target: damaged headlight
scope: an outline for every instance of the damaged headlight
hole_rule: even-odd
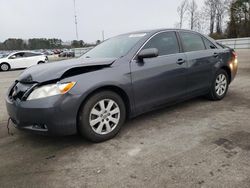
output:
[[[59,83],[46,85],[39,87],[32,91],[30,95],[28,96],[27,100],[30,100],[43,98],[57,95],[64,94],[71,90],[74,86],[77,83],[75,82],[71,82],[67,83]]]

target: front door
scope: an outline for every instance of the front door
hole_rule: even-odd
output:
[[[24,55],[24,52],[18,52],[20,53],[16,53],[11,56],[10,56],[8,60],[11,66],[11,68],[15,69],[16,68],[24,68],[26,67],[26,63]]]
[[[148,41],[142,49],[157,48],[159,52],[159,56],[154,58],[146,58],[142,60],[135,59],[131,63],[131,70],[132,82],[134,94],[135,105],[138,113],[140,113],[151,109],[168,102],[173,101],[182,96],[185,96],[186,92],[187,80],[186,78],[187,74],[187,69],[186,56],[184,53],[180,53],[180,49],[178,41],[175,32],[170,31],[168,32],[164,32],[157,34]]]

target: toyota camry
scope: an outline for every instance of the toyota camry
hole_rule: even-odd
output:
[[[144,31],[123,34],[106,40],[79,58],[37,66],[33,66],[23,72],[11,86],[6,96],[6,104],[8,113],[15,127],[19,129],[47,135],[69,135],[79,133],[90,141],[101,142],[113,138],[119,131],[125,120],[158,108],[199,96],[204,96],[215,101],[223,99],[226,95],[229,85],[234,79],[237,72],[237,56],[234,50],[221,45],[212,39],[199,33],[187,30],[165,29]]]

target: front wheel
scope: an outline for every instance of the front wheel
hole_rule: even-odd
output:
[[[208,94],[208,98],[212,100],[222,100],[226,95],[228,90],[229,82],[229,77],[226,71],[222,69],[217,72],[213,81],[212,85]]]
[[[117,94],[111,91],[102,91],[95,94],[89,98],[86,102],[81,108],[79,112],[79,130],[80,134],[89,140],[93,142],[102,142],[112,138],[118,133],[122,125],[124,124],[126,116],[126,111],[124,103],[121,97]]]
[[[3,71],[9,71],[10,69],[10,65],[6,63],[2,63],[1,65],[0,63],[0,70]]]

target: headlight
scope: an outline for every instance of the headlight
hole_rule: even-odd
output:
[[[43,86],[37,88],[33,91],[31,93],[28,97],[27,100],[30,100],[43,98],[47,97],[52,96],[63,94],[64,94],[71,90],[76,83],[77,82],[71,82],[67,83],[61,83],[51,84]]]

